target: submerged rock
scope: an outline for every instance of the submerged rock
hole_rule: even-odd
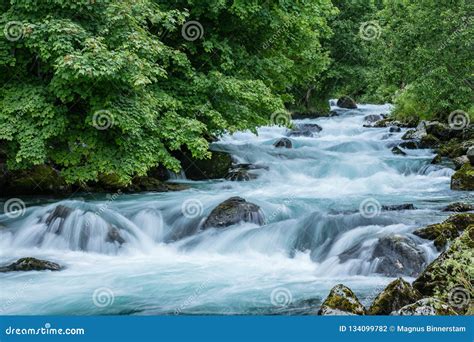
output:
[[[416,141],[407,141],[403,142],[398,146],[404,149],[416,149],[420,148],[420,144]]]
[[[474,167],[469,164],[465,164],[451,177],[451,189],[454,190],[470,191],[474,191]]]
[[[413,283],[413,287],[426,297],[435,297],[440,300],[456,304],[453,308],[459,313],[465,313],[469,308],[470,301],[468,299],[474,297],[473,288],[469,281],[472,277],[474,270],[472,260],[474,260],[474,225],[470,225],[459,238],[455,239],[447,251],[444,252],[427,267]],[[456,291],[465,299],[458,302],[453,297]]]
[[[313,123],[306,123],[304,124],[299,124],[293,129],[288,133],[288,136],[297,136],[295,137],[301,136],[310,137],[317,133],[319,133],[322,129],[322,127],[317,124]]]
[[[405,204],[395,205],[382,205],[382,210],[387,211],[391,211],[408,210],[414,210],[415,208],[415,206],[413,204],[409,203]]]
[[[116,242],[120,245],[121,245],[126,242],[125,241],[122,236],[121,236],[119,231],[116,227],[112,226],[110,226],[107,234],[106,241],[107,242],[115,243]]]
[[[389,127],[389,132],[392,133],[396,133],[401,132],[401,128],[397,126],[393,126]]]
[[[214,208],[203,224],[203,230],[212,227],[221,228],[236,224],[243,221],[255,223],[261,225],[265,222],[259,206],[249,202],[240,197],[231,197]]]
[[[407,305],[403,307],[399,310],[391,314],[393,315],[408,316],[432,316],[453,315],[457,315],[455,311],[451,307],[445,303],[435,298],[424,298],[412,304]]]
[[[448,212],[464,212],[473,211],[474,209],[474,205],[473,205],[466,203],[460,202],[456,202],[450,204],[443,209],[443,211]]]
[[[290,139],[286,138],[279,138],[273,145],[274,147],[279,148],[292,148],[292,142]]]
[[[352,290],[342,284],[338,284],[332,288],[328,296],[323,303],[317,315],[365,315],[366,311],[364,306],[360,302],[357,297],[352,291]]]
[[[364,117],[364,121],[370,124],[371,124],[383,119],[384,118],[380,115],[376,114],[372,114]]]
[[[390,283],[375,299],[368,310],[368,314],[373,315],[389,315],[391,312],[396,311],[407,305],[415,302],[421,298],[421,294],[411,286],[412,285],[401,278],[398,278]]]
[[[0,267],[0,272],[24,271],[40,271],[44,270],[57,271],[61,270],[63,268],[59,264],[46,260],[42,260],[30,257],[25,257],[27,258],[22,258],[13,263],[9,265],[4,267]]]
[[[356,103],[351,97],[347,96],[343,96],[337,100],[337,106],[341,108],[352,109],[356,109],[358,108]]]
[[[406,155],[406,154],[400,147],[396,146],[394,147],[393,147],[391,151],[392,151],[393,154],[400,155]]]
[[[418,247],[410,238],[399,235],[391,235],[379,239],[372,253],[372,260],[378,260],[376,265],[375,272],[391,277],[406,275],[407,276],[416,276],[422,271],[425,265],[425,256],[423,250]]]
[[[60,234],[62,230],[65,221],[74,210],[74,209],[67,207],[63,205],[59,205],[54,208],[54,209],[48,216],[45,221],[45,223],[50,231],[51,232],[56,234]]]
[[[258,177],[254,174],[249,173],[248,169],[242,168],[234,168],[230,170],[229,171],[229,172],[225,178],[228,180],[233,181],[249,181],[257,178]]]

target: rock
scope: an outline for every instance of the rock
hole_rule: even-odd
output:
[[[466,155],[471,165],[474,165],[474,146],[470,146],[468,150]]]
[[[128,186],[124,191],[131,192],[149,191],[160,192],[167,192],[168,190],[167,184],[155,178],[146,176],[141,177],[135,177],[132,182],[132,185]]]
[[[426,122],[425,121],[421,121],[418,125],[415,130],[412,129],[407,131],[402,137],[402,140],[412,140],[416,139],[418,140],[422,138],[423,136],[427,134],[425,126]]]
[[[57,205],[52,212],[50,212],[48,216],[44,222],[48,227],[49,231],[56,234],[60,234],[62,230],[65,221],[74,210],[74,209],[67,207],[63,205]]]
[[[430,134],[426,134],[428,135],[424,135],[421,139],[419,145],[422,148],[434,148],[440,145],[440,140],[434,136]]]
[[[256,174],[249,173],[248,169],[242,168],[232,168],[229,172],[226,177],[227,180],[234,181],[249,181],[257,178]]]
[[[393,313],[393,315],[408,316],[434,316],[453,315],[457,315],[455,311],[451,307],[445,303],[437,299],[433,298],[423,298],[412,304],[407,305],[403,307],[399,310]]]
[[[391,151],[392,151],[393,154],[400,155],[406,155],[406,153],[401,149],[397,146],[393,147]]]
[[[440,140],[445,141],[446,141],[453,137],[452,130],[446,125],[442,123],[435,121],[431,122],[426,122],[425,125],[425,129],[427,133],[427,134],[431,135]]]
[[[408,204],[392,205],[382,205],[381,209],[385,211],[391,211],[408,210],[414,210],[415,208],[413,204],[409,203]]]
[[[411,286],[412,285],[401,278],[398,278],[390,283],[375,299],[368,310],[368,314],[373,315],[388,315],[392,312],[400,309],[405,306],[415,302],[421,298],[421,294]]]
[[[293,129],[288,133],[288,136],[297,136],[295,137],[302,136],[311,137],[315,135],[313,134],[319,133],[322,129],[322,127],[317,124],[311,123],[308,123],[304,124],[299,124]]]
[[[0,190],[2,196],[25,195],[38,195],[57,194],[61,195],[71,191],[71,186],[67,184],[65,180],[61,175],[59,171],[48,165],[39,165],[27,170],[20,170],[13,172],[6,171],[3,177],[5,182]]]
[[[218,179],[223,178],[227,175],[228,171],[232,164],[232,160],[229,154],[221,152],[211,151],[211,159],[197,159],[193,157],[190,152],[183,152],[179,158],[183,169],[187,178],[193,180]]]
[[[384,118],[380,115],[376,114],[372,114],[364,117],[364,121],[370,124],[371,124],[383,119]]]
[[[458,214],[452,215],[447,219],[441,223],[437,224],[433,224],[421,229],[416,230],[413,234],[422,238],[434,241],[434,244],[439,251],[443,250],[448,242],[458,237],[469,225],[474,224],[474,214],[469,213],[467,214]],[[456,209],[460,208],[460,203],[454,203],[447,208]]]
[[[115,227],[113,226],[109,226],[109,230],[107,234],[106,241],[107,242],[113,243],[117,242],[120,246],[121,245],[126,242],[120,234],[119,230]]]
[[[399,144],[400,149],[401,148],[406,149],[417,149],[421,147],[417,141],[406,141]]]
[[[401,128],[397,126],[392,126],[389,128],[389,132],[392,133],[396,133],[401,132]]]
[[[0,267],[0,272],[24,271],[40,271],[44,270],[57,271],[61,270],[63,268],[59,264],[46,260],[42,260],[30,257],[25,257],[27,258],[22,258],[11,264],[7,266]]]
[[[443,209],[443,211],[448,212],[462,212],[473,211],[474,209],[474,205],[469,204],[467,203],[459,202],[455,202],[450,204]]]
[[[221,228],[236,224],[243,221],[255,223],[261,225],[265,222],[259,206],[248,202],[244,199],[239,197],[231,197],[214,208],[203,224],[203,230],[212,227]]]
[[[465,155],[462,156],[453,158],[452,160],[454,164],[455,168],[455,170],[459,170],[463,165],[468,163],[470,162],[467,156]]]
[[[359,301],[355,294],[347,287],[342,284],[338,284],[332,288],[328,296],[323,303],[317,315],[329,315],[334,314],[339,315],[343,315],[347,314],[352,315],[365,315],[366,311],[365,308]]]
[[[451,190],[474,191],[474,167],[469,164],[464,164],[451,178]]]
[[[473,270],[474,250],[474,225],[470,225],[465,230],[461,236],[453,241],[449,248],[434,260],[420,275],[413,283],[413,287],[419,291],[424,297],[435,297],[440,300],[447,302],[453,301],[453,291],[457,289],[462,296],[464,291],[465,297],[473,298],[472,287],[469,282],[472,277]],[[469,299],[452,308],[459,313],[465,313],[469,307]]]
[[[273,145],[274,147],[279,148],[292,148],[292,142],[290,139],[286,138],[279,138]]]
[[[347,96],[343,96],[337,100],[337,106],[341,108],[352,109],[357,109],[357,105],[356,103],[351,97]]]
[[[416,230],[413,234],[420,237],[424,239],[433,240],[436,247],[439,251],[444,249],[448,241],[453,239],[459,236],[458,230],[453,224],[447,223],[436,224],[430,225],[424,228]]]
[[[391,235],[379,239],[373,251],[371,260],[378,260],[375,268],[375,272],[391,277],[395,277],[404,275],[413,277],[419,274],[423,269],[425,265],[425,255],[422,249],[417,246],[411,239],[400,235]]]

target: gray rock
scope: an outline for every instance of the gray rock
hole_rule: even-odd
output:
[[[393,147],[391,151],[392,151],[393,154],[400,155],[406,155],[406,154],[400,147],[396,146],[394,147]]]
[[[424,251],[418,247],[412,240],[407,237],[399,235],[391,235],[379,239],[373,251],[371,260],[377,260],[375,271],[377,273],[392,277],[404,276],[410,276],[414,277],[421,273],[426,264]]]
[[[455,170],[459,170],[464,164],[470,163],[470,162],[467,156],[465,155],[458,157],[452,159],[453,164],[454,162]]]
[[[122,236],[121,237],[119,230],[115,227],[113,226],[109,226],[109,230],[107,234],[106,241],[109,242],[113,243],[117,242],[120,246],[121,245],[126,242]]]
[[[395,205],[382,205],[382,210],[387,211],[391,211],[408,210],[414,210],[415,208],[413,204],[409,203],[405,204]]]
[[[474,165],[474,146],[470,146],[468,150],[466,155],[471,165]]]
[[[342,96],[344,97],[339,98],[337,102],[337,106],[341,108],[352,109],[357,109],[357,105],[356,103],[351,97],[347,96]]]
[[[44,222],[48,227],[49,231],[56,234],[60,234],[62,230],[65,221],[74,210],[74,209],[67,207],[63,205],[57,205],[52,212],[50,212],[48,216]]]
[[[314,134],[319,133],[322,129],[322,127],[317,124],[313,123],[306,123],[304,124],[300,124],[298,125],[288,133],[288,136],[296,136],[296,137],[300,136],[304,136],[309,137],[314,136]]]
[[[473,211],[474,209],[474,205],[473,205],[466,203],[459,202],[455,202],[450,204],[443,209],[443,211],[448,212],[464,212]]]
[[[274,147],[279,148],[292,148],[292,142],[290,139],[286,138],[279,138],[273,145]]]
[[[205,221],[202,228],[205,229],[212,227],[221,228],[236,224],[243,221],[255,223],[261,225],[264,223],[264,218],[259,206],[249,202],[240,197],[231,197],[214,208]]]
[[[383,119],[384,118],[380,115],[376,114],[372,114],[364,117],[364,121],[370,124],[378,121]]]
[[[389,132],[392,133],[396,133],[401,132],[401,128],[397,126],[392,126],[389,128]]]
[[[407,305],[403,307],[399,310],[391,313],[391,315],[410,316],[429,316],[452,315],[458,315],[450,306],[443,302],[437,299],[433,298],[424,298],[412,304]]]

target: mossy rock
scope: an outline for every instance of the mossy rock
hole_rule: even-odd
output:
[[[467,150],[467,148],[462,145],[461,141],[456,140],[456,138],[445,143],[441,144],[438,150],[438,153],[442,156],[446,156],[452,158],[460,157],[461,156],[466,154]]]
[[[358,108],[356,103],[351,97],[347,96],[343,96],[337,100],[337,106],[341,108],[352,109],[356,109]]]
[[[222,228],[242,222],[251,222],[260,225],[264,225],[264,218],[259,206],[255,204],[248,202],[244,199],[239,197],[231,197],[213,209],[203,224],[202,228],[205,229],[213,227],[216,228]]]
[[[413,287],[426,297],[434,297],[440,300],[448,303],[452,302],[453,289],[462,287],[471,299],[474,295],[471,279],[474,277],[474,224],[466,228],[463,234],[458,238],[454,240],[450,247],[429,265],[413,283]],[[465,306],[452,307],[459,313],[464,314],[468,309],[469,303],[467,301]]]
[[[342,284],[338,284],[332,288],[328,296],[323,303],[317,315],[330,315],[338,312],[339,314],[344,313],[359,315],[365,315],[366,311],[365,307],[361,304],[357,297],[352,291],[352,290]]]
[[[411,286],[412,285],[401,278],[398,278],[390,283],[375,299],[369,309],[367,314],[374,315],[389,315],[391,312],[396,311],[407,305],[415,302],[421,298],[421,294]]]
[[[0,272],[26,271],[44,271],[42,270],[58,271],[62,269],[63,267],[56,263],[50,261],[37,259],[29,257],[19,259],[15,262],[9,265],[4,267],[0,267]]]
[[[474,205],[467,203],[459,202],[455,202],[446,206],[443,210],[443,211],[448,212],[459,212],[457,213],[472,211],[474,210]]]
[[[430,134],[426,134],[428,135],[423,136],[420,141],[420,147],[423,148],[434,148],[440,145],[440,140],[434,136]]]
[[[436,316],[457,315],[457,313],[447,304],[435,298],[424,298],[414,303],[405,306],[399,310],[393,313],[394,315],[409,316]]]
[[[226,153],[213,151],[211,155],[210,159],[197,159],[192,157],[191,153],[187,152],[182,153],[179,158],[181,162],[182,168],[187,178],[193,180],[197,180],[218,179],[225,178],[232,164],[232,160],[230,155]]]
[[[3,185],[2,194],[7,195],[30,195],[53,194],[63,194],[68,192],[72,189],[66,182],[59,172],[50,166],[46,165],[39,165],[27,170],[23,170],[14,172],[7,172],[4,177],[6,181]]]
[[[470,191],[474,191],[474,167],[469,164],[465,164],[451,177],[451,189],[454,190]]]

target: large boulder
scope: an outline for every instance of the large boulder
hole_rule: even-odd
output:
[[[7,266],[0,267],[0,272],[24,271],[44,271],[42,270],[58,271],[62,269],[63,267],[56,263],[50,261],[37,259],[29,257],[19,259],[15,262]]]
[[[364,121],[369,124],[372,124],[378,121],[383,119],[384,118],[380,115],[378,114],[369,114],[371,115],[367,115],[364,117]]]
[[[396,311],[407,305],[415,302],[421,298],[421,294],[411,286],[412,285],[401,278],[398,278],[390,283],[375,299],[368,310],[368,314],[373,315],[389,315],[391,312]]]
[[[459,170],[463,165],[468,163],[470,162],[467,156],[465,155],[461,155],[463,156],[456,157],[452,159],[453,165],[454,163],[454,168],[455,170]]]
[[[470,225],[459,238],[455,239],[448,249],[435,259],[420,275],[413,283],[413,287],[421,293],[425,297],[435,297],[442,301],[456,304],[453,308],[459,313],[465,313],[469,308],[470,301],[468,299],[473,298],[473,294],[472,286],[469,281],[474,273],[474,265],[472,261],[474,260],[474,225]],[[458,302],[454,296],[457,291],[468,300]]]
[[[474,191],[474,166],[468,164],[464,164],[459,170],[455,172],[451,179],[451,189],[454,190],[470,191]]]
[[[459,212],[457,213],[463,212],[474,211],[474,205],[467,203],[459,202],[455,202],[446,206],[443,210],[443,211],[448,212]]]
[[[379,239],[373,251],[371,259],[373,261],[377,261],[375,269],[375,272],[391,277],[396,277],[405,275],[414,277],[422,271],[425,265],[425,254],[422,249],[417,246],[412,240],[407,237],[399,235],[390,235]]]
[[[293,136],[297,137],[300,136],[311,137],[318,133],[322,130],[322,127],[317,124],[313,123],[303,123],[305,124],[300,124],[296,125],[296,127],[290,131],[289,130],[288,136]]]
[[[231,197],[217,206],[217,207],[213,209],[205,221],[202,228],[205,229],[212,227],[221,228],[236,224],[243,221],[255,223],[261,225],[264,223],[264,218],[259,206],[255,204],[251,203],[240,197]]]
[[[427,134],[431,135],[440,140],[445,141],[450,140],[448,139],[452,138],[455,133],[452,129],[445,124],[435,121],[431,121],[433,122],[427,122],[425,123],[425,127]]]
[[[286,138],[279,138],[273,145],[274,147],[279,148],[292,148],[292,142],[290,139]]]
[[[358,108],[356,103],[351,97],[347,96],[343,96],[337,100],[337,106],[341,108],[352,109],[356,109]]]
[[[361,304],[357,297],[352,291],[352,290],[342,284],[338,284],[332,288],[328,296],[323,303],[317,315],[365,315],[366,311],[365,307]]]
[[[407,305],[403,307],[399,310],[392,313],[392,315],[409,316],[433,316],[454,315],[458,315],[450,306],[443,302],[435,298],[423,298],[412,304]]]

